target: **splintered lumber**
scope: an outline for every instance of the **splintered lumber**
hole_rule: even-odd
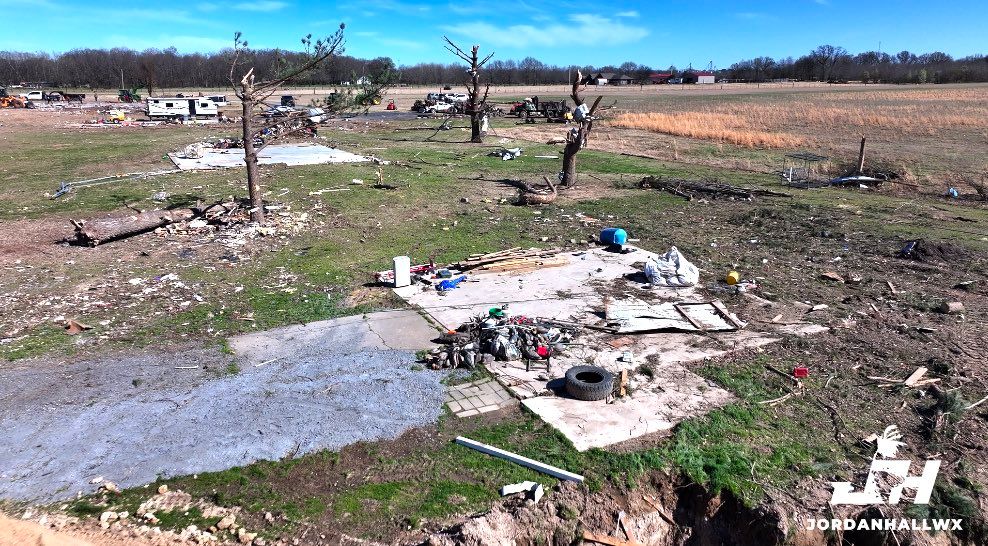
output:
[[[696,192],[713,195],[719,195],[749,199],[756,196],[792,197],[786,193],[758,188],[749,188],[720,183],[715,181],[704,181],[706,182],[651,176],[645,176],[639,185],[644,188],[651,188],[664,190],[672,194],[691,200]]]
[[[501,272],[531,270],[546,267],[554,267],[566,265],[570,261],[564,256],[557,256],[548,258],[538,258],[540,257],[511,259],[481,266],[477,268],[478,271]]]
[[[554,249],[544,250],[536,248],[532,248],[524,250],[518,248],[489,254],[479,255],[474,255],[452,266],[462,271],[468,270],[492,264],[524,259],[539,259],[552,258],[561,252],[561,249]]]
[[[93,246],[147,232],[166,225],[190,219],[197,215],[193,209],[177,209],[175,210],[157,210],[142,212],[131,216],[99,219],[87,221],[71,221],[75,228],[75,239],[78,244]]]
[[[455,443],[501,459],[506,460],[551,476],[564,480],[572,481],[580,483],[584,482],[584,477],[550,465],[504,450],[460,436],[455,439]]]

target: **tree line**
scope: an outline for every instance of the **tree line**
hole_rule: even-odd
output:
[[[840,46],[823,45],[798,58],[789,57],[776,60],[770,57],[761,57],[737,62],[724,72],[723,77],[737,81],[760,82],[789,79],[833,82],[860,81],[867,83],[951,83],[988,81],[988,56],[978,54],[956,59],[948,54],[939,51],[917,55],[906,50],[893,54],[875,51],[869,51],[852,55]]]
[[[230,50],[213,53],[179,53],[174,48],[139,51],[123,48],[106,49],[77,49],[58,54],[0,51],[0,84],[43,82],[59,87],[115,88],[122,84],[125,88],[216,88],[229,86]],[[835,82],[854,81],[900,83],[943,83],[988,81],[988,56],[976,55],[956,59],[943,52],[916,54],[906,51],[893,54],[871,51],[852,55],[841,47],[823,44],[804,56],[779,59],[764,57],[740,61],[717,72],[719,79],[754,82],[777,80],[823,81]],[[298,85],[341,85],[375,78],[383,74],[400,74],[400,83],[411,85],[460,85],[467,79],[466,67],[459,63],[426,63],[397,67],[390,58],[364,59],[341,55],[334,57],[298,81]],[[629,61],[615,66],[560,66],[546,64],[532,57],[519,60],[492,59],[484,68],[484,81],[497,85],[526,84],[564,84],[580,69],[584,75],[599,72],[612,72],[627,75],[642,83],[649,83],[649,75],[657,72],[678,75],[685,71],[672,66],[660,68]],[[286,63],[298,62],[303,53],[278,50],[250,50],[249,55],[259,75],[273,75]]]

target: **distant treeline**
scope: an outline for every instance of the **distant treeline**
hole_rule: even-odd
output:
[[[116,88],[121,84],[121,70],[125,87],[160,88],[200,88],[229,86],[229,52],[179,54],[175,49],[135,51],[123,48],[108,49],[78,49],[59,54],[0,51],[0,84],[43,82],[59,87]],[[976,55],[955,59],[941,51],[916,55],[905,50],[896,54],[869,52],[851,55],[844,48],[824,45],[798,58],[775,59],[764,57],[741,61],[726,69],[716,71],[718,79],[758,82],[785,79],[805,81],[854,81],[904,83],[988,82],[988,56]],[[427,63],[398,67],[387,57],[369,60],[339,55],[298,83],[305,85],[338,85],[365,77],[372,80],[389,71],[399,71],[401,83],[413,85],[461,84],[465,78],[465,66],[453,63]],[[520,61],[493,59],[485,69],[484,80],[494,84],[563,84],[579,69],[586,75],[599,72],[624,74],[641,83],[650,83],[650,74],[661,73],[676,76],[685,71],[672,66],[662,69],[629,61],[617,66],[553,66],[529,57]],[[301,54],[274,50],[253,51],[255,72],[261,75],[273,73],[281,59],[290,62]]]

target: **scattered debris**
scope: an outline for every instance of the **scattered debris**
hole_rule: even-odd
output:
[[[51,199],[55,199],[75,189],[78,189],[127,180],[144,180],[152,177],[178,173],[182,169],[172,169],[159,171],[128,173],[70,182],[61,182],[60,187],[51,195]],[[157,200],[163,200],[167,199],[167,193],[164,196]]]
[[[460,436],[454,440],[458,444],[498,458],[503,459],[557,478],[563,480],[581,483],[584,481],[584,477],[550,465],[504,450]]]
[[[877,376],[869,376],[867,378],[877,382],[878,386],[885,388],[889,388],[903,386],[913,388],[921,387],[930,385],[941,382],[939,378],[921,379],[929,370],[925,367],[919,367],[904,380],[900,380]]]
[[[524,481],[524,482],[503,486],[500,491],[501,497],[524,492],[527,498],[533,501],[533,503],[538,503],[545,493],[543,485],[539,483],[530,481]]]
[[[715,180],[703,182],[652,176],[645,176],[640,183],[640,187],[645,188],[661,189],[688,200],[692,200],[698,193],[714,196],[721,196],[751,200],[755,196],[792,197],[788,194],[759,188],[748,188],[720,183]]]
[[[567,342],[572,338],[572,329],[557,327],[550,322],[524,317],[508,317],[501,308],[492,308],[486,316],[476,316],[472,322],[461,325],[459,329],[440,337],[444,347],[433,349],[425,358],[432,368],[437,369],[465,367],[471,369],[483,361],[515,361],[519,360],[536,361],[547,360]]]
[[[519,147],[511,148],[512,149],[503,148],[499,150],[495,150],[489,153],[488,156],[500,157],[504,161],[512,160],[518,157],[523,154],[523,149]]]

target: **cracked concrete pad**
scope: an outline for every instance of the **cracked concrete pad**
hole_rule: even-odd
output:
[[[242,355],[256,363],[292,353],[301,345],[314,351],[323,350],[338,351],[342,348],[353,350],[389,349],[414,351],[433,347],[432,340],[440,333],[418,312],[410,310],[395,310],[289,326],[230,338],[230,345],[238,355]]]
[[[523,404],[546,422],[564,434],[580,452],[593,448],[602,448],[648,434],[670,430],[682,420],[705,414],[730,402],[735,398],[727,391],[707,381],[679,365],[670,364],[658,367],[652,380],[633,389],[631,395],[608,403],[603,401],[587,402],[563,396],[539,396],[522,400]]]
[[[395,438],[408,429],[437,421],[446,396],[441,372],[412,370],[416,360],[412,348],[423,348],[433,334],[425,320],[411,312],[389,312],[279,329],[235,338],[231,344],[244,355],[224,355],[217,348],[94,357],[69,363],[43,359],[27,360],[0,368],[0,498],[37,501],[64,499],[96,488],[89,481],[100,476],[126,488],[150,482],[159,477],[216,471],[265,459],[278,459],[295,450],[300,454],[325,449],[335,450],[359,441]]]

